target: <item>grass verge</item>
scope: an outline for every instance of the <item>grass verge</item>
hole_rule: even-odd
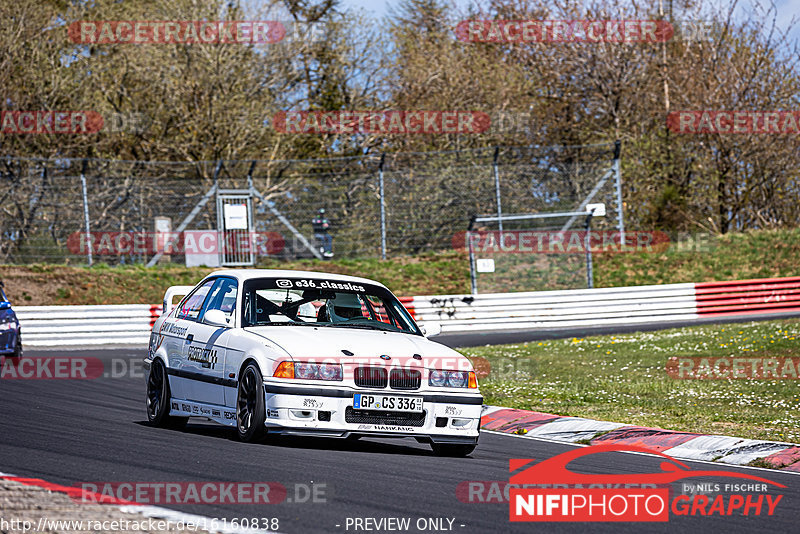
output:
[[[693,251],[677,248],[658,253],[597,254],[594,259],[595,287],[607,287],[789,276],[798,274],[796,258],[800,257],[800,229],[731,234],[719,237],[708,250]],[[0,265],[0,278],[5,282],[7,295],[17,305],[159,303],[166,288],[176,284],[194,284],[213,269],[207,268],[188,268],[177,265],[161,265],[151,269],[136,265],[110,267],[102,264],[91,268],[48,264]],[[469,269],[465,254],[451,251],[408,257],[398,257],[383,261],[373,258],[337,259],[330,261],[306,260],[291,261],[265,260],[259,266],[269,268],[314,270],[363,276],[381,281],[399,295],[456,294],[469,292]],[[528,262],[515,274],[517,290],[554,289],[553,282],[569,269],[541,258],[532,258],[549,266],[546,273],[537,269],[537,262]],[[580,288],[584,282],[579,276],[573,283]],[[502,291],[514,290],[508,287],[496,289]],[[525,259],[516,254],[514,260]]]
[[[215,269],[208,268],[191,268],[168,264],[147,268],[141,265],[111,266],[100,264],[90,268],[47,264],[28,265],[0,265],[0,280],[4,281],[6,294],[13,304],[18,306],[37,305],[69,305],[159,303],[170,285],[193,285]],[[377,280],[387,285],[398,295],[419,295],[469,291],[469,270],[467,262],[460,259],[456,253],[430,254],[384,261],[377,259],[344,259],[335,261],[301,260],[288,262],[273,260],[264,261],[258,266],[264,268],[309,270],[362,276]]]
[[[490,367],[489,375],[479,381],[487,404],[675,430],[800,443],[800,382],[796,380],[681,380],[670,378],[665,369],[668,358],[675,356],[764,358],[800,356],[800,319],[730,325],[712,325],[634,334],[540,341],[524,344],[461,349],[475,364],[477,369],[486,369],[486,359]]]

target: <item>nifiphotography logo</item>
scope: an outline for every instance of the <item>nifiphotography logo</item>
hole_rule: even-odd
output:
[[[716,516],[745,515],[772,516],[784,495],[767,493],[769,485],[781,488],[786,486],[754,475],[720,470],[696,470],[664,454],[642,447],[612,444],[587,447],[569,451],[538,463],[510,477],[509,520],[518,522],[668,522],[671,514],[678,516]],[[660,456],[666,459],[660,465],[660,472],[640,474],[620,474],[604,475],[575,473],[567,468],[569,463],[586,456],[609,452],[636,452]],[[701,477],[723,477],[727,479],[744,479],[749,482],[732,481],[715,484],[702,484],[703,488],[715,491],[726,491],[715,496],[703,494],[670,494],[669,484],[682,480]],[[512,472],[530,464],[530,459],[512,459],[509,466]],[[683,484],[684,488],[697,488],[696,484]],[[550,487],[530,487],[545,483]]]

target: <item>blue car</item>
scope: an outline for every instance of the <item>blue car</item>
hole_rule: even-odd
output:
[[[3,285],[0,281],[0,355],[9,355],[13,357],[22,357],[22,347],[20,325],[15,313],[11,307],[11,303],[7,299],[3,290]]]

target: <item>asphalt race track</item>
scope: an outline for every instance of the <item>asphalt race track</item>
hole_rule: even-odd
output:
[[[151,428],[145,424],[144,381],[139,363],[145,354],[143,349],[69,351],[26,351],[27,356],[55,355],[90,356],[103,359],[111,376],[90,380],[0,380],[2,409],[0,413],[0,471],[66,485],[94,482],[258,481],[282,483],[288,490],[288,502],[268,505],[211,505],[205,504],[161,505],[178,510],[216,518],[278,517],[280,533],[378,532],[346,527],[348,518],[411,517],[411,533],[418,518],[454,519],[452,531],[465,533],[528,532],[545,529],[551,532],[759,532],[796,532],[800,497],[800,476],[783,472],[729,467],[687,462],[694,469],[720,469],[753,473],[788,486],[774,516],[670,517],[669,523],[546,523],[510,523],[508,504],[460,502],[455,488],[463,481],[507,481],[509,458],[547,459],[573,446],[513,436],[484,433],[474,454],[466,459],[433,457],[429,447],[411,440],[363,440],[357,441],[297,439],[261,444],[238,443],[231,430],[193,419],[184,431]],[[582,472],[614,474],[658,472],[660,460],[650,456],[616,453],[579,461]],[[318,489],[318,503],[302,502],[313,482]]]

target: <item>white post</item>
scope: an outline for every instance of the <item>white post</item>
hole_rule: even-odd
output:
[[[87,257],[89,266],[93,266],[92,239],[91,241],[90,222],[88,204],[87,186],[86,181],[85,174],[87,166],[87,159],[83,159],[82,168],[80,176],[81,181],[84,217],[86,242],[87,246]]]

